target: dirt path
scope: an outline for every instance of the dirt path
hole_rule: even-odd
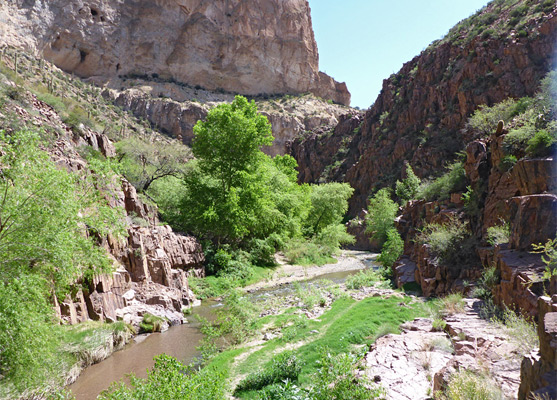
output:
[[[261,289],[273,287],[293,282],[310,279],[322,275],[350,271],[360,270],[369,267],[372,263],[376,263],[376,259],[380,255],[363,251],[347,250],[343,250],[341,254],[335,257],[337,259],[337,263],[326,264],[321,266],[309,266],[291,265],[287,263],[284,257],[277,255],[277,261],[279,265],[273,273],[272,277],[266,280],[248,286],[244,288],[245,291],[250,292]]]

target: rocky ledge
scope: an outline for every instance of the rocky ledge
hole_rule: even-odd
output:
[[[451,374],[461,370],[480,372],[489,371],[490,378],[501,388],[505,398],[516,398],[520,382],[521,353],[518,344],[497,325],[480,317],[481,301],[474,299],[466,299],[465,311],[442,317],[446,325],[443,331],[436,331],[433,327],[431,319],[418,319],[402,325],[402,334],[390,334],[378,339],[372,346],[362,362],[363,369],[360,373],[387,389],[387,397],[395,399],[423,400],[432,398],[435,392],[445,390]]]

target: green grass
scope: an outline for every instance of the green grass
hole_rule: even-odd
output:
[[[244,277],[239,279],[233,276],[226,275],[220,276],[209,276],[202,278],[191,277],[188,281],[190,287],[199,299],[222,296],[231,290],[240,287],[244,287],[270,278],[274,270],[274,267],[268,267],[252,266],[247,277]]]
[[[303,366],[299,379],[301,384],[311,384],[311,375],[317,372],[319,365],[316,363],[321,353],[321,349],[326,348],[333,355],[355,351],[359,346],[371,344],[375,339],[375,335],[385,333],[386,328],[389,333],[398,332],[398,326],[405,321],[411,320],[418,316],[427,314],[425,305],[418,303],[411,304],[409,297],[402,300],[398,296],[385,299],[377,297],[368,298],[361,301],[356,301],[348,297],[342,297],[334,302],[331,309],[327,311],[317,320],[308,320],[306,324],[300,324],[297,328],[296,333],[287,341],[291,344],[302,344],[296,352],[300,362]],[[284,345],[282,338],[276,338],[265,343],[262,348],[248,356],[237,368],[237,373],[248,374],[256,371],[268,362],[272,354]],[[265,324],[276,319],[276,325],[280,326],[296,320],[296,316],[292,316],[296,309],[290,309],[279,316],[267,318]],[[408,306],[400,306],[401,301]]]

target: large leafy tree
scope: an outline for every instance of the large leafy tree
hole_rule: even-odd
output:
[[[266,118],[258,113],[254,102],[248,102],[243,96],[237,96],[232,104],[221,104],[209,112],[206,121],[199,121],[194,128],[195,136],[192,149],[196,159],[185,179],[186,193],[182,202],[182,225],[197,234],[213,240],[218,244],[226,243],[238,245],[254,237],[265,237],[281,228],[292,209],[287,206],[278,204],[288,201],[278,191],[296,190],[297,184],[282,171],[289,171],[290,177],[296,161],[290,158],[280,158],[275,162],[260,150],[261,146],[272,144],[271,126]],[[278,188],[279,181],[285,184],[285,188]]]
[[[261,161],[263,154],[260,150],[261,146],[271,145],[274,138],[271,133],[271,126],[266,117],[259,114],[254,101],[249,102],[243,96],[237,96],[231,104],[222,104],[211,110],[205,121],[199,121],[194,128],[195,136],[192,149],[195,156],[200,160],[199,166],[202,171],[219,180],[223,191],[228,192],[233,185],[241,183],[243,179],[242,173],[252,171]]]

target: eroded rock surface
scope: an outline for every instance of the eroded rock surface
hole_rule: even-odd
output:
[[[521,355],[517,345],[499,326],[479,317],[480,301],[467,299],[464,312],[445,316],[446,328],[441,332],[434,330],[430,319],[418,319],[402,325],[402,333],[398,335],[391,334],[378,339],[362,362],[364,369],[363,374],[386,389],[388,399],[430,399],[436,391],[444,389],[452,373],[459,370],[481,372],[488,371],[495,384],[501,388],[506,399],[516,399],[520,380]]]
[[[350,103],[350,95],[345,85],[320,72],[318,51],[313,32],[309,5],[306,0],[279,1],[275,0],[224,1],[202,0],[147,0],[118,2],[45,0],[33,1],[15,0],[0,5],[0,16],[6,24],[0,37],[4,43],[36,51],[67,72],[104,82],[126,76],[152,76],[213,90],[220,90],[245,94],[275,94],[311,92],[344,105]]]

